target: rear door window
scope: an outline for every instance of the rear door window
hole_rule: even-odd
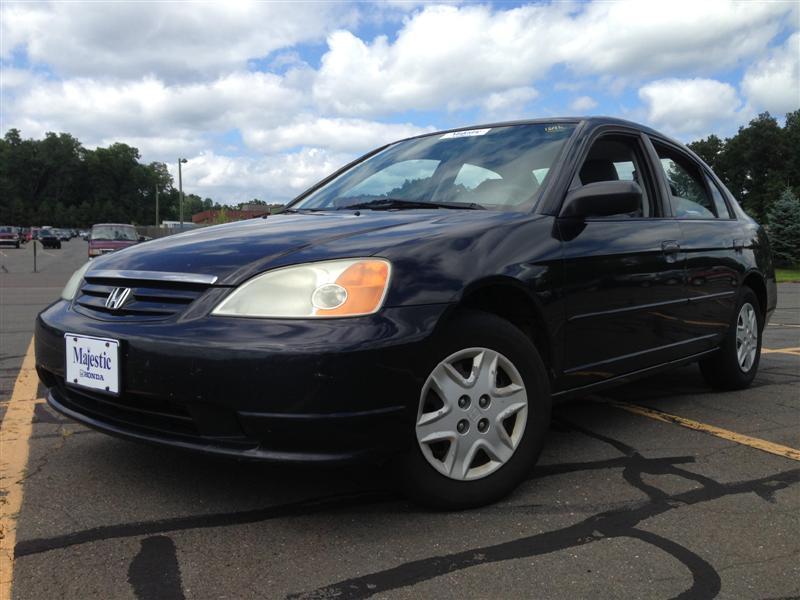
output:
[[[716,209],[716,213],[719,218],[732,218],[732,215],[721,191],[714,181],[706,174],[706,180],[708,188],[711,192],[714,203]]]
[[[659,160],[669,186],[670,194],[670,203],[673,215],[680,219],[713,219],[719,216],[718,209],[706,185],[704,176],[699,166],[687,156],[665,145],[655,142],[654,146],[658,154]]]

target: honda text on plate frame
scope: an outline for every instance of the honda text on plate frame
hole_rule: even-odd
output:
[[[65,352],[66,362],[66,380],[70,385],[104,391],[113,394],[119,394],[119,344],[118,340],[89,337],[76,334],[68,333],[64,336],[66,344]]]
[[[479,126],[419,136],[384,146],[338,171],[291,202],[281,214],[178,234],[99,256],[73,275],[59,300],[38,315],[35,338],[37,367],[52,407],[76,421],[120,437],[227,456],[287,462],[338,463],[357,461],[386,462],[411,498],[429,505],[458,509],[498,500],[529,475],[546,440],[552,403],[694,361],[712,386],[731,389],[746,388],[757,374],[763,328],[775,307],[776,288],[768,238],[705,163],[685,147],[651,129],[620,120],[567,118]]]

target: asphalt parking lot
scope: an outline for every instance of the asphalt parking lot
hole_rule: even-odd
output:
[[[55,298],[71,273],[86,259],[86,243],[77,239],[38,255],[40,272],[32,274],[32,248],[0,248],[0,386],[2,497],[0,599],[66,598],[88,599],[389,598],[800,598],[800,284],[782,284],[779,289],[779,307],[766,331],[760,372],[751,390],[731,393],[713,393],[692,366],[558,407],[544,455],[526,482],[505,501],[482,509],[453,513],[430,512],[408,503],[394,491],[390,474],[379,468],[316,469],[233,462],[123,442],[75,425],[47,408],[35,380],[30,349],[34,315]]]

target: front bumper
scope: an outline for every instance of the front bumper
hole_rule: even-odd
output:
[[[446,305],[388,308],[372,316],[330,320],[277,320],[206,317],[183,322],[116,322],[96,320],[73,311],[67,302],[59,301],[40,314],[35,327],[37,373],[49,390],[48,402],[58,411],[90,427],[125,438],[226,455],[265,460],[305,462],[343,462],[384,458],[412,443],[418,395],[430,367],[426,362],[428,341]],[[65,332],[120,339],[120,396],[114,396],[65,384]]]

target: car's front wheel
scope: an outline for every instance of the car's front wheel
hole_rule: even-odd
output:
[[[465,312],[454,319],[437,337],[429,363],[429,374],[422,387],[414,427],[415,446],[404,458],[402,469],[405,490],[412,499],[432,507],[450,509],[468,508],[494,502],[511,492],[530,472],[540,453],[549,424],[551,402],[549,384],[544,365],[535,346],[525,334],[509,322],[495,315],[474,311]]]
[[[729,390],[743,389],[749,386],[755,377],[759,364],[764,323],[757,296],[749,287],[743,287],[736,311],[736,317],[726,337],[717,352],[709,358],[700,361],[700,369],[705,379],[712,387]]]

